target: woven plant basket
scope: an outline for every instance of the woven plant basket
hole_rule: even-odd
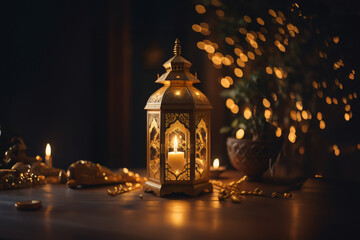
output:
[[[273,165],[277,158],[280,152],[282,145],[282,140],[272,141],[256,141],[244,139],[237,139],[230,136],[227,140],[227,149],[230,161],[233,167],[249,177],[249,178],[256,179],[260,178],[267,169]]]

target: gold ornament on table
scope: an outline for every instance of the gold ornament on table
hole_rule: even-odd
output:
[[[199,83],[197,76],[190,73],[190,68],[192,64],[181,56],[181,48],[179,40],[175,39],[174,56],[163,65],[167,71],[155,81],[164,85],[150,97],[145,108],[147,111],[147,175],[149,180],[144,185],[144,191],[152,191],[159,196],[164,196],[172,193],[179,192],[185,193],[192,196],[196,196],[203,191],[212,191],[212,185],[209,181],[210,157],[210,111],[212,107],[209,101],[205,95],[193,86],[194,83]]]
[[[234,203],[241,203],[245,198],[245,196],[255,196],[259,197],[278,198],[288,199],[292,197],[292,194],[290,193],[285,192],[281,193],[277,192],[273,192],[271,193],[273,194],[269,195],[264,194],[263,190],[259,188],[258,187],[251,191],[247,190],[244,190],[243,186],[244,184],[248,179],[246,175],[239,179],[240,180],[233,181],[226,185],[224,185],[221,181],[217,180],[211,180],[212,184],[217,188],[219,188],[219,193],[218,197],[219,201],[225,201],[226,199],[230,199]]]
[[[39,156],[33,157],[29,157],[26,153],[27,148],[23,140],[19,137],[15,137],[10,140],[11,147],[5,152],[3,160],[4,167],[7,169],[0,169],[0,189],[8,189],[28,187],[39,184],[52,183],[66,183],[60,180],[59,175],[66,176],[66,172],[64,170],[51,167],[42,162],[42,158]]]
[[[71,188],[90,187],[88,186],[104,185],[133,182],[134,183],[141,183],[147,180],[138,174],[131,171],[129,171],[126,167],[117,172],[112,171],[109,169],[99,164],[88,161],[80,160],[70,165],[67,172],[68,177],[67,181],[67,185]]]
[[[110,196],[114,196],[131,191],[137,189],[141,187],[141,185],[140,183],[136,183],[134,184],[131,182],[127,182],[123,184],[118,185],[120,186],[115,186],[113,191],[112,192],[109,188],[107,191]]]

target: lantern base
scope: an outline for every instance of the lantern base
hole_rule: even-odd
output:
[[[146,181],[148,182],[145,182],[143,188],[145,192],[154,192],[157,196],[162,197],[163,197],[172,193],[184,193],[186,194],[194,197],[199,195],[200,193],[205,192],[211,192],[213,191],[213,187],[211,183],[209,182],[204,182],[196,184],[158,184],[154,182],[150,181]]]

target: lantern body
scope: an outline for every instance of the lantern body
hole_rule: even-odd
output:
[[[209,182],[210,156],[210,111],[212,107],[205,95],[194,87],[193,84],[200,81],[189,72],[191,64],[187,60],[180,56],[180,47],[177,39],[174,50],[175,56],[163,65],[167,71],[156,81],[165,85],[155,92],[149,99],[145,108],[147,111],[147,172],[148,180],[144,185],[144,191],[152,191],[160,196],[164,196],[174,192],[182,192],[192,196],[196,196],[203,191],[212,191],[212,186]]]

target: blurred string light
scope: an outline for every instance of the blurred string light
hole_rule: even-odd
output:
[[[277,11],[273,9],[268,9],[267,13],[271,17],[271,21],[267,20],[267,16],[252,16],[244,14],[242,18],[245,24],[239,26],[237,30],[243,38],[244,42],[236,36],[224,36],[224,42],[228,47],[232,47],[234,56],[222,53],[219,46],[225,46],[222,44],[213,42],[206,38],[211,35],[210,25],[205,22],[191,25],[193,30],[203,35],[205,39],[197,43],[197,47],[207,53],[210,60],[215,68],[229,67],[234,76],[226,76],[219,79],[221,86],[226,89],[231,88],[235,81],[239,81],[243,78],[249,61],[256,61],[257,56],[262,56],[264,50],[268,45],[268,39],[274,39],[272,43],[274,48],[278,50],[280,54],[285,54],[287,50],[291,38],[296,38],[300,33],[299,28],[288,19],[282,11]],[[355,80],[356,76],[355,68],[349,72],[343,71],[346,75],[342,78],[338,77],[333,80],[325,81],[321,81],[313,80],[311,83],[316,97],[323,100],[327,105],[340,105],[344,112],[344,119],[347,123],[352,118],[351,103],[358,97],[356,92],[344,94],[339,98],[330,95],[331,92],[326,89],[333,89],[332,83],[341,91],[345,91],[343,82],[346,79]],[[290,122],[287,124],[294,124],[289,127],[288,138],[289,142],[295,143],[297,138],[296,132],[296,128],[300,129],[302,133],[307,133],[309,129],[312,114],[308,105],[306,110],[303,103],[299,97],[298,93],[290,92],[290,100],[294,103],[289,112]],[[195,10],[200,16],[208,13],[210,8],[215,10],[216,15],[221,21],[227,18],[224,5],[220,0],[209,0],[195,5]],[[288,74],[286,66],[269,66],[265,67],[264,72],[271,77],[275,78],[280,86],[284,85]],[[272,115],[276,114],[276,110],[271,109],[271,101],[278,102],[278,96],[282,96],[281,101],[285,100],[282,93],[274,92],[269,96],[262,98],[263,112],[265,118],[270,121]],[[226,107],[235,115],[239,114],[239,105],[233,99],[229,98],[226,101]],[[299,19],[305,19],[309,18],[303,14],[298,3],[294,2],[291,5],[290,11],[298,16]],[[340,69],[346,67],[343,58],[335,58],[336,60],[331,63],[334,71],[339,72]],[[318,121],[318,125],[321,130],[325,129],[326,127],[322,112],[312,112]],[[336,45],[340,43],[340,36],[333,36],[324,42],[326,48],[332,43]],[[275,137],[281,137],[286,126],[277,126],[280,124],[272,122],[276,128]],[[249,121],[253,114],[247,105],[242,112],[243,118]],[[318,51],[318,56],[325,60],[330,59],[325,48]],[[236,137],[239,139],[243,138],[246,130],[241,128],[236,131]],[[339,148],[335,144],[332,149],[337,157],[340,153]],[[302,145],[299,149],[299,154],[304,154],[305,150]],[[355,148],[360,149],[360,144],[357,144]]]

